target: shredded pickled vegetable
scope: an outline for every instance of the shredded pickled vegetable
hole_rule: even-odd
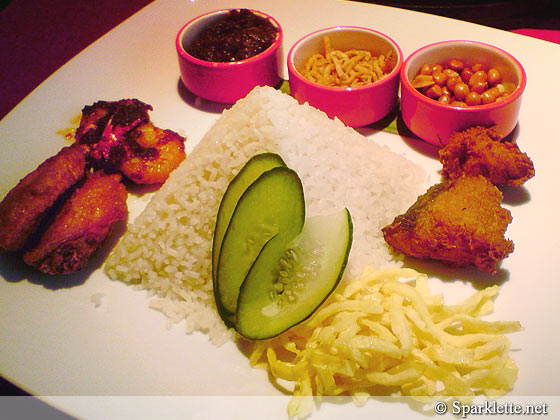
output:
[[[313,411],[313,397],[346,395],[351,396],[358,405],[371,395],[436,396],[449,396],[502,395],[512,388],[517,378],[518,367],[509,356],[510,340],[503,334],[522,330],[518,321],[485,321],[480,318],[493,310],[493,300],[500,289],[496,285],[477,292],[462,302],[454,305],[445,305],[442,295],[431,294],[426,276],[410,269],[375,270],[368,267],[359,278],[341,288],[307,321],[272,339],[255,342],[250,358],[252,366],[266,368],[274,378],[294,382],[293,396],[288,407],[288,416],[304,418]]]

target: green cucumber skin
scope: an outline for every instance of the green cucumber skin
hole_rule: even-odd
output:
[[[225,192],[219,207],[216,220],[216,226],[214,231],[212,255],[213,265],[213,275],[215,274],[217,267],[221,245],[232,215],[239,200],[244,191],[263,173],[275,167],[287,166],[280,156],[274,153],[263,153],[254,156],[246,163],[237,175],[233,178]]]
[[[287,166],[280,156],[274,153],[262,153],[251,157],[236,176],[231,181],[222,198],[217,215],[213,238],[212,257],[212,274],[214,295],[219,311],[223,316],[224,320],[228,326],[233,327],[233,314],[226,310],[221,304],[218,291],[217,282],[217,274],[219,257],[223,240],[236,206],[241,196],[252,183],[263,173],[276,167]]]
[[[247,188],[238,201],[225,234],[220,251],[216,280],[215,292],[218,310],[225,322],[231,327],[234,323],[239,291],[246,275],[264,246],[270,242],[289,241],[301,231],[305,218],[305,205],[301,181],[294,171],[286,167],[280,166],[264,172]],[[265,230],[270,229],[270,235],[260,235],[258,230],[261,225]],[[253,238],[253,244],[250,249],[243,249],[249,238]]]
[[[303,305],[289,305],[280,310],[279,315],[267,316],[262,314],[263,308],[273,303],[271,295],[279,259],[284,255],[286,248],[280,250],[276,248],[271,240],[262,250],[242,285],[238,300],[236,319],[236,329],[239,334],[249,339],[264,339],[273,337],[310,317],[316,310],[328,297],[340,282],[347,264],[353,238],[353,226],[351,216],[348,210],[344,208],[345,216],[343,232],[346,240],[338,249],[342,252],[332,270],[322,274],[321,279],[315,279],[311,293],[304,293],[298,296],[298,301],[304,301]]]

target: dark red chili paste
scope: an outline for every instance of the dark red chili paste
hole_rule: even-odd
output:
[[[191,55],[202,60],[214,62],[228,62],[242,60],[257,55],[269,47],[275,41],[278,30],[269,20],[257,15],[246,9],[230,10],[226,17],[215,22],[203,30],[186,50]]]

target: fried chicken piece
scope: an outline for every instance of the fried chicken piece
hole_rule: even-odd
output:
[[[135,183],[140,184],[156,184],[165,182],[171,172],[185,159],[186,155],[184,149],[184,139],[176,133],[170,130],[164,130],[154,126],[152,123],[146,123],[137,128],[134,132],[138,134],[134,142],[141,147],[136,149],[131,147],[132,153],[127,153],[122,160],[120,167],[121,172]]]
[[[92,150],[88,157],[88,161],[93,168],[102,169],[110,173],[120,172],[132,181],[138,184],[152,184],[163,183],[169,175],[186,157],[184,146],[185,138],[170,130],[164,130],[154,126],[150,121],[148,112],[152,107],[136,99],[125,99],[115,102],[99,101],[83,108],[81,121],[76,133],[76,139],[79,143],[88,145]]]
[[[22,249],[29,238],[44,218],[48,209],[63,195],[65,191],[85,176],[85,149],[77,144],[64,148],[56,155],[48,159],[38,166],[35,170],[24,177],[6,196],[0,204],[0,251],[18,251]]]
[[[152,110],[151,106],[136,99],[125,99],[117,101],[98,101],[91,105],[85,106],[82,110],[82,117],[75,136],[78,143],[87,145],[92,149],[88,157],[88,162],[96,169],[103,169],[109,172],[118,172],[121,160],[126,154],[125,136],[141,125],[150,121],[148,111]]]
[[[63,204],[60,210],[42,234],[34,248],[25,252],[23,258],[25,262],[45,273],[52,274],[67,274],[75,272],[84,268],[89,258],[111,232],[115,224],[126,219],[127,215],[127,192],[125,187],[120,181],[120,174],[105,175],[101,170],[88,175],[83,184],[78,187]]]
[[[501,207],[502,193],[483,176],[462,176],[454,181],[447,181],[434,185],[411,206],[405,214],[397,216],[392,224],[382,229],[386,242],[399,251],[407,255],[422,259],[433,259],[442,260],[458,267],[474,265],[480,270],[495,273],[499,262],[513,251],[514,245],[512,241],[504,238],[505,231],[512,218],[509,211]]]
[[[443,166],[442,175],[448,179],[456,179],[463,175],[482,175],[495,185],[503,185],[518,186],[534,176],[535,172],[533,163],[527,154],[521,152],[516,143],[500,140],[501,137],[496,126],[489,128],[477,126],[461,132],[454,133],[449,140],[448,144],[439,151],[439,157]]]

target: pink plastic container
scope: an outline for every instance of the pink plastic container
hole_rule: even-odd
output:
[[[405,62],[401,71],[401,105],[403,121],[412,132],[422,139],[435,145],[444,146],[453,132],[463,130],[476,125],[490,126],[497,125],[503,137],[511,133],[517,124],[519,111],[521,106],[522,95],[526,85],[526,74],[521,64],[510,54],[496,47],[480,42],[457,40],[459,41],[445,41],[428,45],[412,53]],[[517,87],[511,94],[501,101],[483,105],[460,107],[442,104],[426,96],[412,86],[411,82],[418,73],[423,64],[443,64],[453,58],[459,59],[470,66],[476,63],[484,64],[487,69],[493,67],[500,71],[503,81],[515,83]]]
[[[312,106],[323,111],[331,118],[337,117],[346,125],[355,127],[368,125],[385,117],[396,107],[398,100],[399,72],[402,65],[403,57],[400,47],[389,37],[375,30],[359,27],[339,26],[316,31],[304,37],[294,44],[288,55],[287,62],[291,95],[301,103],[307,102]],[[298,69],[302,68],[307,60],[315,53],[324,53],[323,46],[323,38],[325,34],[329,36],[333,49],[343,51],[354,49],[366,50],[371,51],[374,56],[385,55],[391,50],[396,54],[397,62],[391,72],[379,81],[364,86],[352,87],[328,87],[313,82],[303,77]]]
[[[255,14],[269,20],[278,30],[276,40],[269,48],[255,56],[246,59],[233,62],[211,62],[198,59],[187,53],[185,49],[203,29],[217,20],[226,16],[231,9],[225,9],[208,13],[193,19],[184,25],[178,33],[176,39],[176,48],[178,55],[181,79],[184,85],[194,94],[205,99],[220,103],[233,103],[247,95],[255,86],[275,86],[281,81],[282,47],[283,34],[280,24],[272,17],[260,11],[250,10]]]

